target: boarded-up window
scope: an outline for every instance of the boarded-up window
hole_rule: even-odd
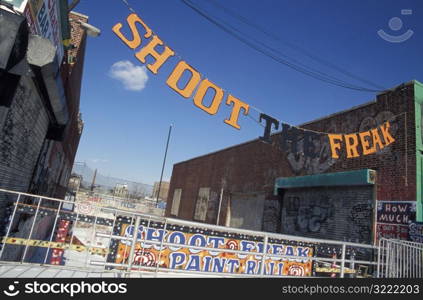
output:
[[[182,189],[179,188],[174,190],[173,198],[171,210],[171,215],[179,216],[178,215],[179,211],[180,201],[181,197]]]
[[[230,227],[254,230],[262,230],[263,214],[265,198],[265,194],[260,192],[255,193],[251,193],[247,194],[241,193],[231,194],[230,205]]]
[[[195,209],[194,218],[196,220],[201,221],[205,221],[206,219],[208,204],[209,199],[210,195],[210,188],[209,188],[204,187],[199,189],[199,191]]]

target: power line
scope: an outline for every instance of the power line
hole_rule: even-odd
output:
[[[382,90],[376,90],[354,85],[329,75],[322,72],[313,70],[308,67],[302,67],[297,65],[271,53],[263,49],[251,42],[251,40],[255,41],[258,44],[262,44],[266,48],[272,52],[275,52],[287,57],[278,50],[264,44],[250,37],[245,39],[242,35],[246,35],[241,32],[241,31],[226,23],[210,16],[205,12],[191,2],[187,0],[181,0],[184,4],[221,29],[234,37],[243,43],[277,62],[285,65],[297,71],[314,78],[337,86],[359,91],[372,92],[379,92]],[[235,33],[238,32],[239,34]]]
[[[317,56],[302,48],[297,45],[281,39],[275,34],[252,22],[247,18],[224,6],[214,0],[207,0],[216,7],[222,10],[228,14],[232,16],[241,22],[247,25],[269,37],[275,40],[284,44],[290,48],[300,52],[310,58],[316,61],[345,75],[381,90],[387,89],[383,87],[366,79],[352,73],[328,61]]]
[[[274,60],[291,68],[306,75],[313,77],[316,79],[339,86],[351,89],[360,91],[375,92],[379,92],[379,90],[370,89],[358,86],[353,85],[347,82],[340,80],[329,75],[306,67],[301,67],[294,64],[262,49],[250,42],[250,40],[254,40],[258,44],[263,44],[264,47],[273,52],[280,53],[280,51],[275,49],[260,42],[251,37],[246,38],[242,37],[243,33],[237,29],[226,23],[222,21],[219,22],[217,19],[212,17],[208,15],[203,11],[192,3],[186,0],[181,0],[183,3],[211,22],[226,32],[255,50],[269,57]],[[233,31],[240,32],[237,34]],[[222,23],[227,25],[225,27]],[[286,57],[288,56],[281,54]]]
[[[127,7],[132,13],[136,13],[135,10],[131,7],[127,1],[128,0],[121,0]]]
[[[277,49],[271,47],[264,44],[264,46],[268,51],[262,49],[249,41],[251,40],[258,44],[262,44],[261,42],[251,37],[245,38],[241,35],[245,35],[243,32],[221,20],[215,19],[209,16],[187,0],[180,0],[185,4],[202,16],[226,32],[252,48],[280,63],[285,65],[306,75],[308,75],[316,79],[342,87],[360,91],[375,92],[379,92],[379,90],[374,90],[352,85],[350,83],[343,81],[328,74],[310,68],[304,65],[304,67],[300,67],[274,54],[277,53],[282,56],[288,57]],[[128,8],[131,12],[136,13],[134,9],[130,6],[126,0],[121,0]],[[263,124],[248,114],[249,118],[260,126],[265,127]],[[260,110],[250,105],[250,107],[259,113],[263,113]],[[302,63],[296,62],[300,65]]]

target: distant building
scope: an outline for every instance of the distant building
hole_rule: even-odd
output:
[[[168,182],[163,182],[162,180],[160,187],[160,193],[159,198],[158,196],[159,190],[159,182],[155,182],[154,184],[152,196],[153,199],[157,199],[157,197],[160,199],[163,200],[167,200],[167,196],[168,197],[170,183]]]
[[[76,192],[79,191],[81,184],[82,180],[82,176],[80,175],[72,174],[69,180],[68,186],[68,190],[72,192]]]
[[[119,197],[120,197],[124,198],[128,196],[128,192],[129,192],[128,188],[128,184],[116,184],[115,188],[114,189],[114,196]]]

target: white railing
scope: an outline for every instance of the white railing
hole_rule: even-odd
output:
[[[391,278],[423,278],[423,244],[409,241],[386,239],[382,238],[379,242],[379,249],[377,273],[378,277]]]
[[[233,228],[181,220],[92,204],[90,208],[80,206],[75,202],[0,189],[0,199],[9,199],[9,217],[3,234],[0,261],[17,262],[22,264],[63,265],[68,268],[101,272],[121,272],[125,277],[134,272],[142,272],[150,274],[169,274],[210,275],[226,277],[279,277],[284,276],[357,277],[376,276],[378,248],[371,245],[301,237]],[[73,207],[72,211],[63,207],[69,207]]]
[[[130,199],[119,197],[112,195],[101,194],[95,193],[89,194],[78,192],[76,198],[78,202],[86,201],[92,203],[97,206],[108,207],[127,210],[132,211],[136,211],[149,214],[159,215],[163,216],[165,210],[162,208],[158,208],[156,201],[149,200],[145,199],[141,200]]]

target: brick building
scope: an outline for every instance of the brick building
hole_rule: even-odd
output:
[[[281,131],[271,136],[272,144],[264,143],[258,139],[175,164],[171,179],[166,215],[179,218],[214,224],[302,236],[358,242],[371,243],[381,236],[408,239],[408,225],[412,221],[422,221],[422,140],[421,117],[423,97],[423,84],[413,81],[382,93],[373,101],[299,126],[312,131],[304,131],[286,127]],[[363,132],[375,128],[387,121],[391,124],[390,132],[396,141],[373,154],[350,158],[346,157],[345,149],[341,149],[338,159],[332,158],[329,140],[326,135],[316,132],[339,133]]]

